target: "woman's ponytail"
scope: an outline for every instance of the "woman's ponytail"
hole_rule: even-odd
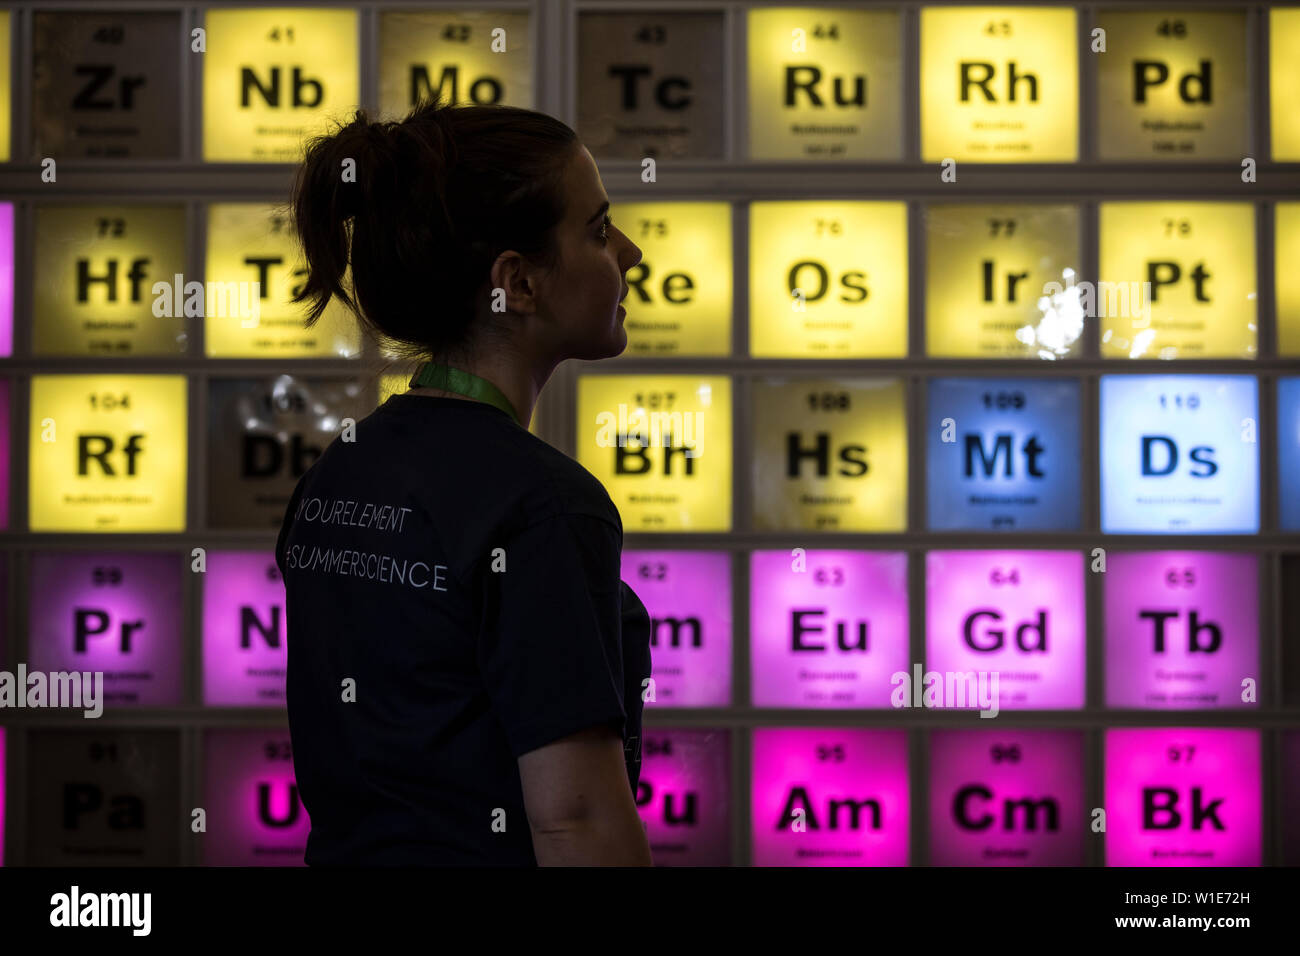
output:
[[[296,180],[292,213],[295,231],[304,256],[310,265],[306,281],[293,301],[310,301],[304,325],[311,327],[320,317],[332,297],[337,296],[355,311],[356,305],[342,285],[348,265],[351,222],[361,206],[362,196],[356,182],[345,182],[345,160],[352,159],[356,165],[373,165],[371,125],[359,109],[351,122],[329,135],[318,136],[309,143]]]
[[[309,303],[304,324],[313,325],[336,296],[369,328],[383,336],[392,350],[417,357],[464,345],[471,334],[491,265],[503,250],[512,249],[545,265],[554,259],[553,230],[565,214],[560,185],[564,164],[578,139],[568,126],[539,112],[503,106],[449,106],[426,102],[399,122],[372,122],[360,108],[346,125],[310,141],[295,182],[291,204],[295,229],[307,266],[307,277],[293,301]]]

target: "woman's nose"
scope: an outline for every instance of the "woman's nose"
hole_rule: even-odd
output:
[[[642,250],[633,242],[629,238],[628,243],[628,254],[625,258],[623,267],[624,271],[628,270],[639,264],[642,258]]]

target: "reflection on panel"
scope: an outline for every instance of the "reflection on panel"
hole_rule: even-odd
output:
[[[622,517],[625,531],[725,531],[731,528],[732,449],[731,382],[728,376],[657,375],[651,376],[585,375],[578,379],[577,460],[604,484]]]
[[[174,730],[107,728],[100,730],[32,730],[28,739],[26,789],[27,824],[25,864],[32,866],[178,866],[183,815],[180,797],[180,734]]]
[[[906,866],[909,858],[909,792],[907,743],[905,731],[834,728],[799,729],[755,728],[752,738],[752,858],[755,866]]]
[[[584,10],[577,12],[578,57],[576,65],[577,133],[596,159],[720,159],[724,152],[724,93],[727,87],[724,48],[724,16],[721,11],[619,12]]]
[[[1095,314],[1101,318],[1101,355],[1106,358],[1222,358],[1247,359],[1256,357],[1258,336],[1256,290],[1255,213],[1251,203],[1211,202],[1124,202],[1100,203],[1100,279],[1095,294]]]
[[[730,732],[726,730],[698,730],[676,729],[647,732],[644,741],[640,778],[635,800],[645,826],[655,866],[727,866],[731,864],[730,816],[732,809],[730,777]]]
[[[833,201],[796,202],[768,201],[749,204],[750,236],[749,295],[751,357],[769,358],[898,358],[907,354],[908,267],[906,203],[897,202]]]
[[[1191,532],[1258,533],[1259,527],[1258,381],[1252,376],[1238,375],[1107,375],[1100,377],[1100,466],[1101,526],[1104,533],[1184,533]]]
[[[1237,161],[1248,152],[1252,108],[1246,68],[1246,11],[1131,11],[1103,10],[1098,15],[1098,25],[1105,34],[1106,54],[1097,56],[1098,84],[1099,156],[1104,160],[1228,160]]]
[[[752,705],[759,707],[840,708],[883,708],[892,706],[893,675],[908,670],[907,554],[900,552],[820,550],[808,552],[798,548],[791,550],[756,551],[751,554],[750,621],[749,645]]]
[[[753,436],[754,528],[765,530],[903,531],[906,527],[908,462],[906,428],[905,390],[902,379],[761,379],[753,382],[754,426]]]
[[[732,613],[730,557],[724,552],[622,550],[621,578],[628,582],[647,609],[651,619],[651,645],[653,697],[644,696],[646,704],[659,708],[688,707],[722,707],[730,705],[732,672]]]
[[[0,202],[0,358],[12,357],[13,352],[14,287],[14,204],[10,202]]]
[[[1288,866],[1300,866],[1300,814],[1293,812],[1293,808],[1300,806],[1300,730],[1287,730],[1280,733],[1282,750],[1281,759],[1282,792],[1280,804],[1285,809],[1281,815],[1283,823],[1283,845],[1282,864]]]
[[[1105,731],[1105,853],[1107,866],[1258,866],[1261,862],[1261,774],[1260,731],[1245,729],[1182,728],[1178,729],[1112,729]]]
[[[1075,162],[1078,158],[1077,12],[1068,7],[948,7],[923,7],[920,12],[920,87],[922,158],[925,162],[963,161],[980,163]]]
[[[10,500],[11,464],[16,457],[11,440],[10,410],[11,406],[11,381],[7,379],[0,379],[0,530],[10,529]]]
[[[185,530],[187,455],[187,381],[185,375],[36,375],[32,377],[29,428],[29,527],[34,532],[177,532]]]
[[[11,132],[12,120],[11,103],[12,97],[11,28],[11,13],[7,9],[0,12],[0,162],[8,162],[11,158]]]
[[[294,773],[290,736],[285,730],[208,730],[203,733],[203,798],[207,816],[208,835],[201,838],[201,865],[212,866],[302,866],[311,821],[300,798]]]
[[[7,787],[6,732],[4,727],[0,725],[0,866],[4,866],[5,841],[6,801]]]
[[[937,730],[930,733],[930,864],[947,866],[1084,866],[1087,813],[1084,784],[1084,736],[1082,732],[1011,729],[998,731]]]
[[[414,11],[385,10],[379,12],[379,109],[385,119],[398,120],[419,103],[426,100],[475,105],[501,104],[533,109],[531,23],[529,13],[504,10]]]
[[[37,12],[33,19],[32,58],[33,158],[156,159],[181,159],[181,24],[178,12],[110,12]]]
[[[1300,634],[1300,550],[1281,553],[1279,580],[1281,622],[1279,631],[1285,635]],[[1300,707],[1300,642],[1292,640],[1282,640],[1281,661],[1282,666],[1281,683],[1283,705],[1287,707]]]
[[[1280,356],[1300,356],[1300,270],[1295,265],[1300,262],[1300,202],[1279,202],[1274,205],[1275,213],[1275,245],[1274,262],[1277,330],[1277,351]]]
[[[1272,6],[1268,11],[1269,53],[1269,92],[1271,123],[1271,157],[1275,162],[1300,162],[1300,122],[1296,121],[1300,113],[1300,8]]]
[[[1079,709],[1085,701],[1086,623],[1083,558],[1078,551],[930,551],[926,556],[926,672],[944,676],[942,706],[978,708],[983,716],[994,717],[1000,710]],[[949,675],[959,675],[962,679],[949,687]]]
[[[0,552],[0,669],[4,668],[10,660],[9,654],[10,640],[8,587],[10,562],[8,552]],[[0,770],[4,761],[0,760]],[[4,794],[0,793],[0,802]],[[0,785],[0,792],[4,787]],[[0,846],[4,843],[0,839]]]
[[[33,350],[39,355],[174,355],[187,350],[185,268],[185,211],[183,205],[41,205],[36,206],[34,253],[35,262]]]
[[[357,9],[250,8],[246,9],[208,9],[203,13],[207,44],[203,54],[203,160],[224,162],[291,163],[301,161],[304,139],[326,131],[330,120],[346,120],[346,113],[359,103],[358,15]]]
[[[1300,377],[1281,377],[1277,381],[1278,458],[1279,462],[1278,480],[1279,494],[1279,528],[1290,531],[1300,530]]]
[[[1079,384],[1074,380],[1022,379],[935,379],[928,382],[926,465],[928,527],[932,530],[1079,530],[1081,526],[1081,453]]]
[[[756,160],[846,161],[902,159],[902,90],[900,16],[895,10],[854,10],[842,8],[756,7],[747,10],[749,155]]]
[[[1189,710],[1257,707],[1260,678],[1258,606],[1258,557],[1250,553],[1172,552],[1112,552],[1107,559],[1103,580],[1105,609],[1106,706],[1118,708]]]
[[[285,641],[285,589],[272,552],[235,552],[208,550],[206,557],[206,571],[202,576],[202,624],[203,704],[212,707],[283,707],[285,699],[287,652]]]
[[[733,302],[733,259],[730,204],[723,202],[669,202],[665,203],[617,203],[612,214],[615,226],[635,242],[643,254],[639,263],[628,271],[625,280],[630,292],[623,303],[628,313],[623,324],[629,341],[624,355],[651,356],[724,356],[731,352],[731,321]]]
[[[931,204],[925,208],[926,262],[926,354],[935,358],[1025,358],[1050,360],[1078,356],[1086,315],[1077,296],[1075,277],[1081,265],[1077,205],[1019,205]]]
[[[209,304],[205,314],[205,352],[210,358],[349,358],[360,353],[360,334],[356,318],[337,298],[332,300],[311,330],[302,327],[307,304],[291,301],[305,282],[306,270],[289,215],[278,205],[254,203],[214,203],[208,209],[206,268]],[[350,273],[343,280],[351,283]]]
[[[36,552],[30,556],[28,660],[29,670],[49,672],[77,671],[102,674],[101,708],[107,711],[136,707],[179,706],[186,702],[182,677],[183,635],[181,596],[186,563],[183,555],[172,552]]]
[[[216,379],[209,382],[208,411],[208,522],[210,527],[279,529],[296,483],[330,443],[340,435],[345,420],[359,421],[366,414],[362,383],[354,379],[302,378],[285,374],[259,379]]]

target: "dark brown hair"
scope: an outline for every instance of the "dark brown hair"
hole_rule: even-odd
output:
[[[294,224],[309,273],[294,302],[311,302],[304,325],[312,327],[335,295],[356,314],[362,325],[386,338],[389,349],[407,357],[438,356],[468,344],[492,265],[501,252],[511,248],[543,268],[553,267],[557,253],[554,230],[565,214],[561,183],[565,162],[578,140],[573,130],[560,121],[536,111],[506,106],[454,106],[426,101],[398,122],[372,122],[360,108],[348,123],[310,141],[296,178],[291,203]],[[354,160],[355,181],[344,181],[345,160]],[[351,265],[350,292],[345,287],[345,271]]]

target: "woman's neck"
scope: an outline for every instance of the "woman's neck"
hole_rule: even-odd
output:
[[[451,367],[485,379],[501,391],[515,410],[520,424],[525,428],[529,427],[538,395],[549,374],[539,382],[534,381],[527,371],[506,363],[486,361],[473,363],[459,362],[447,362]],[[421,386],[409,390],[408,394],[457,398],[469,401],[477,400],[460,394],[442,389]]]

